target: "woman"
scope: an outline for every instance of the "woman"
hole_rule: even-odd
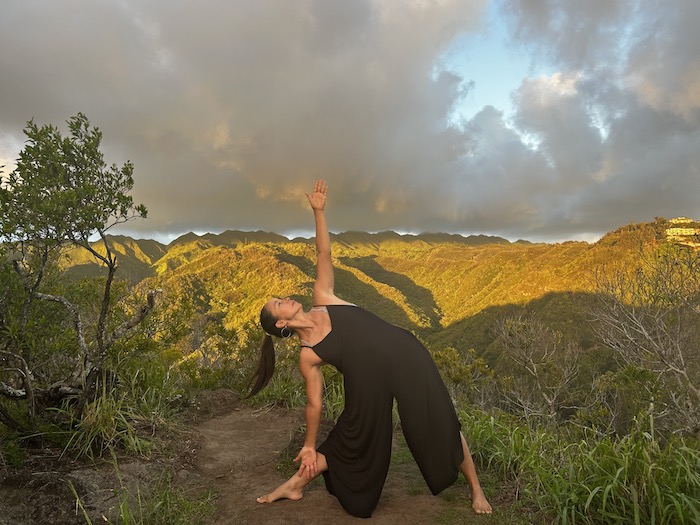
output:
[[[319,180],[311,195],[306,194],[314,213],[316,229],[317,274],[313,290],[314,307],[305,312],[301,304],[288,298],[268,300],[260,313],[261,324],[268,335],[263,343],[262,355],[250,395],[254,395],[268,383],[274,367],[274,348],[271,336],[286,337],[296,334],[300,339],[300,370],[305,380],[307,394],[305,443],[295,460],[301,462],[298,472],[272,492],[257,499],[261,504],[283,499],[301,500],[304,486],[323,473],[328,491],[336,496],[344,508],[354,516],[369,517],[377,505],[387,474],[391,453],[393,400],[396,399],[402,428],[408,445],[431,491],[436,494],[453,484],[461,470],[469,484],[473,508],[478,513],[491,513],[491,508],[482,491],[471,456],[448,392],[427,349],[409,332],[389,324],[370,313],[337,297],[334,293],[334,279],[330,240],[324,210],[328,188],[324,180]],[[322,410],[323,378],[320,366],[330,363],[344,375],[345,407],[329,436],[317,449],[316,442]]]

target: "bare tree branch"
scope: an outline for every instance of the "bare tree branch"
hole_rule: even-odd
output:
[[[0,381],[0,394],[10,398],[17,399],[24,399],[27,397],[25,389],[17,389],[5,383]]]
[[[21,377],[25,388],[21,397],[27,400],[28,404],[28,415],[33,427],[35,427],[36,421],[36,403],[33,382],[33,375],[30,370],[27,363],[24,358],[16,354],[4,350],[0,350],[0,354],[4,355],[9,361],[13,360],[19,363],[19,367],[11,369]],[[10,397],[17,397],[22,391],[13,388],[3,383],[0,389],[0,393],[6,394],[10,394]]]
[[[110,347],[115,341],[125,336],[128,331],[140,324],[147,315],[152,311],[156,304],[155,300],[158,294],[162,293],[162,289],[156,289],[148,291],[146,304],[142,305],[134,315],[115,329],[108,338],[106,344],[106,348]]]
[[[571,386],[579,373],[578,356],[580,352],[578,348],[563,341],[562,334],[545,326],[541,322],[517,316],[504,319],[496,325],[496,335],[506,354],[527,375],[514,378],[508,392],[504,392],[505,398],[529,417],[561,418],[561,411],[571,405]]]
[[[673,419],[678,428],[688,429],[692,433],[700,432],[700,357],[697,350],[700,343],[700,251],[672,246],[663,246],[652,253],[642,253],[639,267],[635,269],[623,268],[603,268],[597,273],[598,305],[591,313],[595,323],[594,328],[604,344],[615,351],[627,364],[652,372],[664,397],[652,405],[657,412],[653,417]]]
[[[37,293],[36,295],[39,299],[56,302],[64,306],[68,311],[71,317],[76,334],[76,339],[79,347],[84,356],[89,356],[89,349],[85,340],[83,322],[79,311],[75,305],[74,305],[64,297],[49,294]]]

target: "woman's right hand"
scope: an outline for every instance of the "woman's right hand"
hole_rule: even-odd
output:
[[[305,193],[313,210],[323,210],[325,206],[326,198],[328,190],[328,187],[325,180],[321,179],[316,182],[313,194]]]

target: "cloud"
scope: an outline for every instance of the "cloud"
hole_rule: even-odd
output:
[[[514,37],[530,49],[534,60],[545,60],[559,71],[549,78],[525,79],[516,95],[517,110],[516,125],[521,132],[537,136],[540,153],[546,155],[563,192],[542,209],[545,225],[559,223],[567,232],[585,224],[590,231],[606,231],[614,224],[651,220],[652,216],[700,215],[700,206],[692,196],[700,190],[699,165],[700,86],[697,82],[699,34],[690,27],[700,20],[700,3],[680,0],[671,10],[663,1],[602,1],[564,3],[545,0],[533,1],[507,0],[503,11],[510,13]]]
[[[631,221],[651,220],[654,216],[700,215],[691,195],[698,193],[700,74],[697,56],[699,9],[695,0],[681,0],[673,10],[660,1],[623,1],[559,2],[543,0],[499,0],[495,6],[510,25],[511,44],[531,57],[534,72],[545,65],[549,72],[525,78],[513,88],[514,111],[486,106],[469,119],[459,118],[459,106],[475,83],[445,62],[474,35],[488,33],[487,0],[400,1],[396,0],[200,1],[155,0],[151,2],[67,0],[63,2],[7,0],[0,21],[0,46],[13,51],[0,55],[1,83],[0,158],[15,156],[26,121],[60,124],[80,110],[104,132],[103,146],[108,162],[135,162],[135,199],[149,207],[149,219],[128,225],[135,235],[166,237],[193,230],[262,229],[282,233],[311,229],[305,194],[318,176],[327,178],[332,189],[328,212],[332,230],[382,230],[487,233],[548,240],[603,233]]]

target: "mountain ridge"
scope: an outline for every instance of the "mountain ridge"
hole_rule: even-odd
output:
[[[193,232],[186,233],[165,244],[152,239],[137,239],[123,235],[107,235],[111,248],[117,255],[120,267],[119,277],[135,283],[168,270],[172,270],[192,259],[196,253],[214,247],[235,247],[252,243],[265,244],[294,244],[313,245],[314,238],[297,237],[292,239],[276,233],[259,230],[255,231],[227,230],[218,234],[208,233],[200,235]],[[476,235],[464,236],[457,234],[439,233],[401,234],[391,231],[373,233],[356,231],[348,231],[330,234],[334,245],[350,248],[360,248],[379,249],[383,246],[397,244],[433,246],[446,243],[468,246],[479,246],[489,244],[507,245],[511,242],[498,236]],[[87,252],[79,248],[71,248],[66,251],[62,267],[70,275],[77,277],[99,275],[99,266]],[[100,241],[92,244],[99,251],[103,251]]]
[[[344,232],[332,235],[335,266],[335,289],[339,296],[415,333],[438,348],[454,345],[487,353],[491,341],[494,316],[510,312],[530,312],[585,341],[591,339],[590,333],[577,334],[587,323],[585,311],[595,291],[594,270],[602,266],[625,265],[631,268],[639,262],[639,245],[666,242],[666,223],[658,221],[625,226],[607,234],[596,243],[570,241],[558,244],[511,242],[497,237],[481,236],[464,237],[452,234],[401,235],[395,232]],[[186,234],[165,246],[150,240],[139,241],[118,236],[108,238],[120,261],[120,278],[130,280],[140,288],[163,288],[164,308],[183,308],[186,303],[196,315],[218,320],[225,329],[243,333],[255,324],[265,298],[291,296],[309,307],[312,303],[316,253],[313,239],[291,239],[267,232],[243,232],[232,230],[221,234]],[[79,264],[67,270],[78,276],[85,275],[89,265]]]

